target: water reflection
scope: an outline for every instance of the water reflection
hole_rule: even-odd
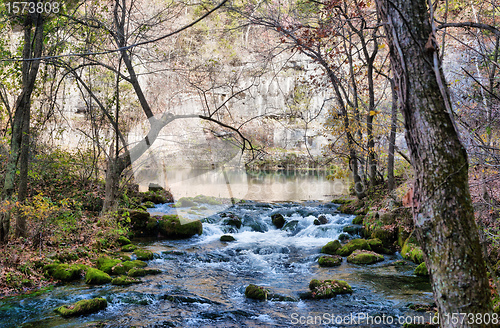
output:
[[[232,168],[228,169],[219,168],[214,170],[196,169],[168,169],[162,170],[161,175],[155,176],[149,175],[141,179],[141,175],[135,176],[142,190],[146,190],[151,182],[170,188],[176,200],[182,197],[193,197],[200,194],[211,196],[228,198],[232,197],[242,199],[261,201],[329,200],[335,195],[342,195],[348,193],[348,180],[327,180],[328,172],[323,170],[288,170],[247,172],[243,169]]]

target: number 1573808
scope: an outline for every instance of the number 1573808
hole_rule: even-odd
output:
[[[29,13],[32,14],[37,13],[41,14],[60,13],[60,3],[55,1],[49,2],[40,1],[36,2],[32,1],[13,2],[7,1],[5,3],[5,7],[8,14],[25,14]]]

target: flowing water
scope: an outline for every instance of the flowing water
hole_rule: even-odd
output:
[[[142,283],[125,287],[111,286],[88,286],[80,282],[58,286],[51,292],[32,298],[19,298],[0,303],[1,327],[228,327],[400,327],[401,325],[388,323],[415,315],[429,318],[429,314],[417,314],[408,308],[408,303],[431,303],[432,297],[428,281],[413,275],[414,265],[397,266],[393,263],[400,255],[386,255],[384,261],[371,266],[350,265],[345,260],[340,267],[322,268],[317,265],[320,248],[329,241],[336,239],[344,226],[351,223],[353,216],[338,213],[335,204],[318,202],[300,203],[265,203],[249,201],[235,206],[205,205],[205,209],[186,214],[188,209],[180,209],[180,213],[192,217],[206,217],[202,236],[176,241],[145,241],[139,244],[155,253],[156,258],[148,263],[149,267],[162,270],[161,274],[142,278]],[[244,295],[245,287],[251,283],[268,287],[272,292],[298,299],[299,293],[307,291],[309,280],[314,279],[339,279],[347,281],[353,288],[353,295],[342,295],[326,300],[295,300],[262,302],[246,299]],[[98,313],[76,318],[64,319],[52,312],[55,307],[94,297],[105,297],[108,301],[107,309]],[[279,212],[291,223],[286,230],[278,230],[272,224],[270,216]],[[243,223],[239,229],[226,224],[227,215],[231,213],[241,218]],[[153,212],[171,213],[176,210],[165,204],[152,209]],[[313,220],[323,213],[330,221],[324,225],[314,225]],[[237,240],[229,243],[220,242],[219,237],[230,232]],[[354,315],[354,321],[340,322],[343,317]],[[355,321],[364,316],[373,321]]]
[[[398,255],[385,255],[385,261],[369,266],[350,265],[344,260],[341,266],[332,268],[320,268],[317,263],[321,247],[339,236],[344,226],[351,224],[354,216],[341,214],[337,210],[337,206],[326,201],[334,194],[346,191],[325,180],[324,175],[314,173],[242,175],[236,172],[206,172],[168,176],[175,198],[202,193],[217,196],[229,196],[257,200],[231,205],[199,205],[197,209],[184,208],[174,209],[168,203],[149,210],[155,213],[176,213],[191,218],[203,219],[203,234],[186,240],[164,241],[142,240],[139,245],[154,252],[156,257],[148,263],[149,268],[161,269],[162,274],[143,277],[142,283],[124,287],[111,285],[91,286],[78,282],[57,286],[50,292],[34,297],[18,297],[0,301],[0,327],[283,327],[401,327],[397,320],[409,320],[414,316],[429,318],[429,313],[415,313],[407,307],[411,303],[432,303],[432,296],[428,279],[413,276],[414,264],[394,265],[395,261],[402,258]],[[339,279],[347,281],[354,291],[352,295],[342,295],[326,300],[299,300],[299,293],[307,291],[310,279]],[[93,297],[105,297],[108,302],[108,308],[95,314],[74,318],[61,318],[52,311],[57,307]],[[272,292],[290,299],[261,302],[245,298],[244,292],[249,283],[268,287]],[[275,228],[271,221],[271,214],[282,213],[289,225],[281,230]],[[240,217],[243,225],[239,228],[227,224],[227,218],[232,215]],[[237,241],[226,243],[219,241],[221,235],[231,233]],[[324,214],[329,222],[324,225],[313,225],[314,220]],[[307,201],[312,196],[323,201]],[[284,202],[301,199],[306,201]]]

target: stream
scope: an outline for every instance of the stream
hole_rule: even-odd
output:
[[[317,263],[321,247],[339,236],[344,226],[351,224],[353,216],[338,213],[336,204],[324,202],[267,202],[247,201],[231,206],[205,204],[194,210],[187,208],[174,209],[167,204],[158,205],[149,211],[156,213],[177,213],[193,218],[203,219],[203,234],[186,240],[142,241],[137,244],[154,252],[156,258],[148,262],[148,267],[161,270],[162,274],[143,277],[142,283],[124,287],[111,285],[89,286],[79,282],[57,286],[50,292],[31,298],[19,297],[0,302],[0,327],[253,327],[401,327],[397,320],[409,320],[413,316],[424,316],[428,322],[429,313],[415,312],[407,308],[410,303],[432,303],[432,293],[428,279],[413,275],[415,264],[393,265],[402,258],[399,254],[385,255],[385,260],[374,265],[366,266],[348,264],[344,258],[341,267],[321,268]],[[299,293],[307,292],[310,279],[339,279],[347,281],[353,287],[353,293],[324,300],[299,300]],[[108,302],[108,308],[95,314],[74,318],[62,318],[52,312],[56,307],[92,297],[105,297]],[[298,299],[287,301],[257,301],[245,298],[245,287],[250,283],[270,288],[272,292]],[[289,224],[282,230],[276,229],[271,221],[271,214],[281,213]],[[239,229],[225,224],[230,213],[240,217],[243,223]],[[313,225],[314,220],[320,215],[325,215],[329,222],[323,225]],[[232,234],[237,240],[226,243],[219,240],[226,233]],[[354,317],[354,321],[345,321],[346,316]],[[366,321],[355,320],[365,317]]]

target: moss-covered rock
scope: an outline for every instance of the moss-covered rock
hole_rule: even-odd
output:
[[[265,287],[254,285],[255,284],[251,284],[246,287],[245,292],[245,296],[252,299],[266,301],[268,296],[269,292]]]
[[[371,251],[361,250],[357,250],[347,257],[347,262],[355,264],[373,264],[384,260],[384,256]]]
[[[392,226],[383,226],[381,227],[377,227],[372,230],[371,234],[371,238],[377,238],[381,240],[386,247],[389,247],[395,243],[397,239],[397,230]]]
[[[111,282],[112,285],[120,285],[118,286],[128,285],[141,282],[141,280],[126,276],[121,276],[114,278]]]
[[[196,234],[201,235],[203,231],[202,223],[198,220],[191,220],[183,218],[182,219],[175,215],[166,215],[158,220],[159,226],[159,236],[166,238],[178,239],[179,238],[188,238]]]
[[[109,257],[105,256],[101,256],[103,257],[98,258],[96,265],[98,269],[108,274],[111,274],[114,266],[122,262],[121,260],[117,259],[113,259]]]
[[[319,257],[318,262],[321,267],[331,267],[340,266],[342,262],[342,257],[337,255],[333,255],[329,256],[323,256]]]
[[[415,243],[414,244],[415,240],[414,238],[410,236],[405,242],[401,251],[401,254],[404,259],[410,260],[417,264],[419,264],[423,262],[424,261],[422,249],[416,244]]]
[[[118,213],[120,214],[121,221],[129,225],[131,230],[129,234],[130,237],[149,237],[153,236],[158,232],[154,229],[151,229],[150,225],[152,221],[155,226],[156,224],[156,219],[152,219],[148,211],[138,208],[136,209],[120,209]]]
[[[356,199],[341,198],[337,198],[335,199],[334,199],[330,202],[337,204],[350,204],[354,202],[355,200]]]
[[[368,239],[367,241],[370,246],[371,250],[380,254],[393,254],[394,252],[384,246],[381,240],[377,238],[372,238],[374,239]]]
[[[231,242],[236,240],[233,236],[229,235],[223,235],[220,237],[220,241],[223,242]]]
[[[341,256],[348,256],[356,250],[371,250],[370,246],[366,240],[362,239],[353,239],[339,249],[337,250],[337,254]]]
[[[156,190],[150,190],[146,192],[140,194],[142,199],[140,200],[144,203],[149,202],[156,204],[171,203],[174,201],[171,192],[167,190],[163,189],[160,189]]]
[[[128,245],[124,245],[121,249],[122,252],[132,252],[137,249],[137,246],[132,244],[126,244]]]
[[[422,262],[415,268],[414,273],[415,275],[420,276],[427,276],[429,275],[425,262]]]
[[[335,295],[342,294],[350,294],[353,292],[351,286],[347,282],[340,280],[322,280],[312,279],[309,284],[309,288],[311,291],[311,297],[314,299],[322,299],[334,297]]]
[[[216,205],[220,205],[222,204],[221,200],[217,198],[212,196],[198,195],[193,198],[193,199],[196,203],[203,204]]]
[[[55,279],[67,282],[77,280],[81,278],[82,269],[80,265],[77,265],[59,264],[53,271],[51,276]]]
[[[356,225],[360,225],[363,224],[364,215],[358,215],[353,219],[352,224]]]
[[[160,270],[154,269],[133,268],[128,271],[128,276],[133,277],[142,277],[148,275],[152,275],[159,274],[163,271]]]
[[[322,253],[333,255],[335,255],[337,252],[341,247],[339,240],[335,240],[335,241],[328,242],[325,246],[322,247],[321,252]]]
[[[405,241],[409,238],[410,234],[410,233],[407,228],[403,226],[399,226],[398,229],[397,243],[400,248],[403,248]]]
[[[271,217],[273,225],[278,229],[281,229],[284,225],[286,222],[286,221],[282,214],[276,213],[277,214],[273,214]]]
[[[85,277],[85,281],[87,284],[94,285],[100,285],[108,283],[113,279],[108,274],[98,269],[93,268],[89,268],[86,273]]]
[[[144,202],[143,206],[145,206],[147,208],[153,208],[155,207],[155,203],[154,203],[150,201],[145,201],[147,202]]]
[[[78,316],[97,312],[103,310],[107,307],[107,303],[106,299],[102,298],[95,298],[88,300],[83,300],[79,301],[74,304],[69,306],[67,305],[61,306],[53,311],[64,317]]]
[[[143,261],[152,260],[154,257],[154,253],[148,250],[142,249],[137,249],[132,253],[136,255],[137,259]]]
[[[127,238],[124,236],[119,236],[118,241],[117,239],[118,244],[122,246],[126,245],[131,244],[131,241]]]
[[[189,197],[183,197],[178,200],[178,202],[173,206],[178,207],[191,207],[197,205],[197,203],[193,201],[193,198]]]
[[[345,233],[341,233],[338,237],[338,240],[342,242],[347,240],[351,238],[350,237],[349,235]]]
[[[140,260],[135,260],[133,261],[127,261],[120,263],[113,267],[113,269],[112,273],[116,275],[122,275],[126,274],[133,268],[142,268],[147,266],[147,263],[144,262]]]

